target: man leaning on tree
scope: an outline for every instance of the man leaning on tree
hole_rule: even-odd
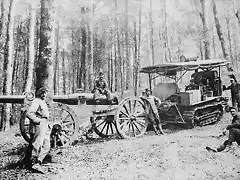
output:
[[[37,159],[35,163],[32,167],[34,169],[40,172],[44,173],[44,172],[41,165],[44,159],[49,152],[50,150],[50,139],[51,127],[49,123],[49,110],[47,105],[45,101],[47,93],[48,92],[46,88],[43,87],[36,91],[36,97],[33,101],[27,112],[27,116],[30,120],[30,138],[31,138],[29,146],[30,150],[29,152],[31,155],[29,156],[36,156]]]

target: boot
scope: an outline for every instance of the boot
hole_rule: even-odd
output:
[[[222,144],[224,145],[222,145],[217,148],[217,152],[219,152],[223,151],[226,147],[226,145]]]
[[[161,125],[159,125],[161,124],[157,125],[157,127],[159,134],[164,135],[164,133]]]

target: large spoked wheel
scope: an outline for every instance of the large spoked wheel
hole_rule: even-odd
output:
[[[95,121],[94,130],[96,134],[103,138],[107,138],[112,137],[112,136],[117,134],[118,133],[116,128],[116,124],[114,120],[114,115],[109,115],[107,116],[98,116]]]
[[[30,121],[26,116],[26,112],[28,111],[24,110],[21,115],[20,122],[20,130],[21,134],[25,140],[29,143],[30,143],[30,133],[29,129]]]
[[[145,107],[143,102],[141,99],[134,97],[130,97],[125,99],[120,103],[118,110],[116,112],[115,118],[117,129],[122,138],[131,138],[143,136],[146,131],[148,124],[148,123],[145,111]]]
[[[50,109],[50,113],[51,117],[50,123],[52,127],[51,134],[51,146],[52,148],[59,147],[64,147],[71,144],[76,138],[77,140],[77,120],[77,116],[72,109],[67,106],[67,105],[60,103],[53,103]],[[29,129],[30,121],[26,116],[26,111],[22,113],[22,114],[20,122],[20,130],[23,137],[27,142],[30,142],[30,134]]]

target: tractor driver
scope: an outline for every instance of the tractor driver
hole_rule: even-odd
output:
[[[105,77],[103,72],[100,72],[99,75],[98,79],[95,80],[94,89],[93,88],[94,98],[96,101],[96,102],[100,102],[99,101],[100,94],[106,95],[107,98],[110,102],[110,94],[111,94],[109,90],[107,89],[108,85],[107,82],[104,77]]]
[[[195,83],[195,79],[192,75],[191,77],[190,83],[187,87],[186,85],[185,91],[189,90],[193,90],[198,89],[198,85]]]
[[[156,135],[164,134],[164,132],[163,132],[160,120],[160,118],[159,116],[157,107],[161,104],[161,100],[158,98],[152,95],[151,94],[151,90],[147,88],[146,90],[145,88],[145,97],[148,101],[150,103],[147,103],[147,109],[148,119],[153,125],[154,131]]]

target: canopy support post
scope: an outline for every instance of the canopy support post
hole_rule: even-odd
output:
[[[150,72],[149,74],[148,72],[149,78],[149,87],[152,92],[152,90],[151,77],[151,76]]]

